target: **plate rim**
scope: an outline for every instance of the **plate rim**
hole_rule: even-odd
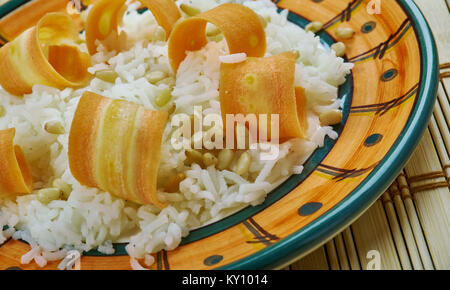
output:
[[[28,2],[32,1],[30,0],[11,0],[1,5],[0,6],[0,18],[1,18],[7,15],[16,9],[20,7]]]
[[[437,49],[435,39],[427,21],[418,7],[412,0],[396,0],[410,19],[419,44],[421,67],[418,95],[413,109],[406,124],[391,148],[377,166],[347,197],[309,224],[278,242],[251,255],[219,268],[221,270],[237,270],[270,269],[279,268],[298,259],[319,247],[333,237],[363,214],[381,195],[392,183],[409,159],[422,138],[427,127],[433,111],[437,95],[439,66]]]
[[[366,211],[390,185],[404,166],[420,141],[426,129],[433,110],[437,94],[439,65],[436,44],[431,30],[421,11],[412,0],[396,0],[410,19],[419,44],[421,67],[419,89],[414,107],[410,114],[408,121],[394,144],[378,165],[349,195],[336,205],[306,226],[276,243],[253,254],[218,268],[223,270],[252,269],[274,269],[296,260],[319,247],[336,234],[349,225]],[[31,0],[11,0],[0,6],[0,18],[6,15]]]

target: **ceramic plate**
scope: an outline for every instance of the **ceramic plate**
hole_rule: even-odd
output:
[[[420,139],[427,124],[434,105],[437,87],[437,54],[434,41],[428,25],[413,1],[408,0],[386,1],[352,0],[282,0],[276,2],[280,9],[289,9],[289,20],[302,27],[311,21],[324,22],[324,30],[318,34],[327,50],[336,41],[334,34],[337,27],[341,25],[353,28],[357,32],[352,39],[344,41],[347,47],[346,60],[355,64],[354,68],[346,83],[340,87],[340,96],[344,101],[344,117],[342,123],[335,128],[339,133],[338,141],[326,140],[326,146],[316,151],[306,164],[303,174],[293,176],[271,193],[262,205],[245,209],[225,219],[192,232],[175,251],[157,253],[154,269],[244,269],[279,268],[308,253],[322,244],[346,227],[364,212],[382,193],[391,183],[402,168]],[[11,0],[0,8],[0,43],[6,42],[28,26],[33,25],[45,12],[65,10],[77,18],[77,13],[69,1],[61,0]],[[116,244],[116,255],[106,257],[95,251],[85,253],[81,261],[83,269],[131,269],[123,244]],[[0,267],[38,268],[36,265],[20,265],[20,257],[30,249],[24,242],[10,240],[0,248]],[[46,265],[47,269],[56,269],[57,262]]]

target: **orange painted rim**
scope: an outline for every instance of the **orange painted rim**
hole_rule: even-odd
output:
[[[335,28],[340,25],[353,27],[356,33],[353,39],[347,41],[347,61],[355,63],[352,77],[343,89],[349,93],[344,111],[345,117],[341,127],[340,137],[334,145],[330,141],[320,157],[315,152],[308,175],[292,177],[269,196],[262,206],[246,209],[217,223],[192,232],[180,247],[170,252],[163,251],[155,255],[155,269],[252,269],[280,267],[318,247],[361,215],[380,195],[388,187],[409,158],[425,130],[435,102],[438,78],[437,51],[431,31],[419,10],[411,0],[398,0],[383,4],[381,14],[368,15],[366,8],[369,0],[346,0],[327,2],[319,0],[281,0],[276,3],[281,8],[290,10],[289,19],[303,27],[309,21],[322,21],[325,29],[319,34],[326,47],[332,43]],[[95,251],[82,258],[82,269],[130,269],[129,259],[122,251],[123,245],[117,245],[118,254],[114,256],[97,256]],[[0,263],[6,267],[18,266],[25,269],[38,268],[34,265],[20,265],[20,256],[30,249],[27,245],[18,241],[9,241],[0,248]],[[13,0],[0,8],[0,17],[11,13],[11,7],[20,12],[20,5],[36,1]],[[50,263],[46,268],[55,269],[56,263]],[[304,11],[308,11],[307,18],[300,17]],[[3,18],[0,18],[0,32],[2,25]]]

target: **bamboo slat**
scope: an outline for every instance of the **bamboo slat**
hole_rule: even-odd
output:
[[[340,270],[339,260],[338,259],[336,249],[334,242],[334,240],[330,240],[325,246],[328,259],[329,263],[329,266],[331,270]]]
[[[350,265],[348,259],[347,253],[345,247],[344,241],[341,233],[334,238],[336,247],[341,270],[350,270]]]
[[[450,264],[450,192],[448,187],[448,183],[443,172],[438,156],[435,150],[428,150],[434,147],[430,132],[427,130],[422,141],[413,155],[410,161],[405,168],[407,179],[413,195],[419,218],[423,228],[431,256],[437,269],[450,269]]]
[[[449,155],[442,138],[440,137],[442,136],[434,116],[433,116],[429,125],[430,132],[431,134],[442,165],[447,181],[448,183],[450,176],[450,162]],[[448,134],[448,129],[447,132]]]
[[[401,229],[406,245],[413,269],[418,270],[422,270],[423,266],[415,239],[413,233],[401,195],[401,192],[398,187],[397,182],[394,182],[389,191],[390,196],[394,203],[395,208],[396,216],[400,225]]]
[[[413,200],[408,186],[407,184],[405,175],[403,173],[398,177],[397,181],[399,185],[403,202],[404,202],[405,207],[414,237],[424,268],[424,269],[429,270],[434,269],[434,267],[423,232]]]
[[[353,238],[353,235],[351,227],[348,227],[347,229],[343,231],[343,235],[350,264],[351,269],[354,270],[361,270],[361,268],[358,255],[356,250],[355,245]]]
[[[328,264],[326,252],[324,247],[320,247],[320,248],[311,253],[296,263],[292,264],[291,267],[292,270],[328,270],[330,269]]]
[[[370,261],[367,257],[367,255],[370,251],[374,250],[378,251],[380,258],[380,268],[392,270],[401,269],[401,265],[398,256],[396,248],[391,234],[388,221],[381,200],[378,200],[371,208],[352,225],[354,238],[360,259],[362,269],[367,269],[367,266]]]
[[[383,195],[382,199],[385,209],[389,223],[392,234],[396,247],[402,267],[402,269],[411,271],[412,267],[409,256],[398,220],[396,214],[392,200],[386,191]]]
[[[438,101],[436,102],[435,109],[433,114],[433,118],[436,122],[438,126],[441,137],[445,145],[447,152],[450,150],[450,136],[449,132],[448,121],[444,118],[443,108],[447,108],[445,109],[444,110],[450,110],[448,107],[448,100],[446,100],[444,88],[441,83],[439,87],[438,94]],[[446,115],[448,119],[450,116],[450,112],[445,112]]]

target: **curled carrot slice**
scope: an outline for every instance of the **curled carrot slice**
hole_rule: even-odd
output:
[[[68,4],[68,0],[35,0],[33,1],[28,1],[19,7],[18,7],[0,18],[0,34],[2,38],[9,41],[13,40],[23,32],[34,25],[45,15],[50,12],[61,12],[65,11]]]
[[[193,17],[187,19],[179,23],[175,26],[169,39],[169,57],[172,68],[176,73],[180,64],[186,58],[186,51],[193,51],[201,49],[207,42],[205,31],[207,22],[214,24],[223,34],[227,42],[230,54],[241,53],[245,53],[250,57],[260,57],[264,56],[266,49],[266,41],[264,29],[258,15],[248,8],[239,4],[227,3]]]
[[[125,33],[118,33],[118,27],[121,19],[126,10],[126,0],[99,0],[94,3],[88,15],[86,26],[86,41],[90,55],[95,54],[96,50],[96,40],[102,41],[105,46],[109,49],[119,51],[123,49],[123,42],[126,38]],[[141,0],[140,2],[151,11],[157,22],[166,32],[166,36],[168,37],[174,24],[181,16],[178,8],[172,0]]]
[[[121,100],[113,100],[87,91],[82,97],[77,108],[73,121],[69,137],[69,163],[73,175],[81,184],[91,187],[96,187],[122,198],[141,204],[153,204],[159,207],[164,207],[164,203],[160,202],[157,196],[157,177],[161,156],[161,148],[162,136],[168,117],[168,113],[148,110],[136,104]]]
[[[120,47],[122,45],[119,40],[118,26],[121,18],[125,12],[124,8],[125,6],[126,0],[99,0],[94,3],[89,12],[86,23],[86,43],[90,54],[92,55],[96,53],[96,40],[103,41],[107,39],[112,39],[112,41],[108,41],[107,49],[111,49],[121,50]]]
[[[81,52],[74,42],[78,39],[78,33],[76,24],[68,15],[61,13],[49,13],[40,20],[37,25],[25,31],[17,38],[0,49],[0,85],[6,90],[12,94],[20,96],[32,92],[33,85],[39,84],[62,89],[68,87],[78,87],[84,85],[89,80],[90,76],[87,70],[91,63],[89,54]]]
[[[221,109],[225,125],[226,123],[226,115],[231,114],[235,115],[240,114],[244,115],[253,114],[258,118],[260,114],[267,114],[268,126],[263,128],[259,128],[260,132],[264,132],[269,139],[271,135],[270,116],[276,113],[279,117],[279,139],[300,138],[305,138],[307,135],[307,130],[308,126],[306,118],[306,100],[303,89],[294,87],[295,61],[294,53],[288,52],[274,56],[265,58],[249,58],[245,61],[240,63],[222,63],[220,73],[220,95]]]
[[[28,194],[32,192],[33,186],[32,174],[23,152],[19,146],[14,146],[13,141],[15,134],[15,128],[5,130],[0,130],[0,197],[6,197],[23,194]]]
[[[306,96],[305,89],[301,87],[295,87],[295,92],[297,108],[298,119],[299,119],[300,130],[302,133],[300,137],[305,138],[307,137],[307,133],[309,126],[308,127],[307,112],[307,100]]]

